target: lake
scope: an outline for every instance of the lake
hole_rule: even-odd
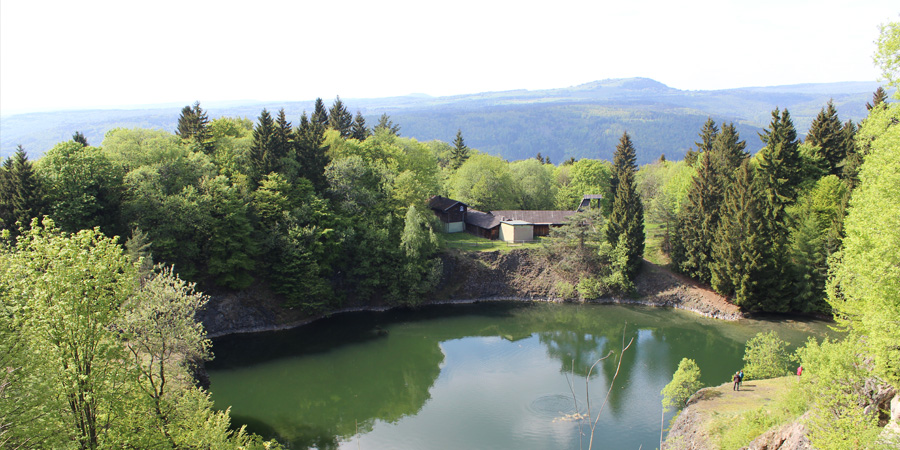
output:
[[[732,374],[741,368],[744,343],[758,332],[774,329],[795,348],[811,336],[821,337],[830,332],[825,322],[798,320],[724,322],[673,309],[630,306],[506,302],[463,305],[441,305],[412,310],[339,314],[290,331],[224,337],[214,341],[215,359],[207,365],[213,398],[219,408],[231,407],[232,421],[266,437],[274,437],[293,448],[404,449],[588,449],[591,432],[588,423],[577,419],[589,413],[596,419],[593,448],[659,448],[662,388],[669,382],[681,358],[693,358],[699,365],[705,386],[729,382]],[[623,342],[634,341],[617,365]],[[615,353],[591,369],[596,361],[611,351]],[[662,421],[667,428],[673,413],[667,413]]]

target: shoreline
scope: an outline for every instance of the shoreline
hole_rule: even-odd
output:
[[[566,300],[561,298],[500,296],[463,299],[437,300],[412,307],[400,305],[394,306],[367,306],[342,308],[288,323],[252,327],[206,334],[208,339],[214,339],[236,335],[262,333],[288,330],[301,327],[309,324],[335,315],[359,312],[384,312],[400,308],[416,308],[443,305],[465,305],[495,302],[550,303],[565,304],[563,303],[606,305],[633,305],[679,309],[713,319],[729,321],[736,321],[746,318],[742,313],[732,314],[722,311],[715,313],[710,313],[685,305],[666,302],[655,302],[646,300],[611,297],[584,301]]]

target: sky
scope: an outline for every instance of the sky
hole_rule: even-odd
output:
[[[880,23],[900,20],[900,7],[895,0],[708,0],[676,2],[671,0],[513,1],[498,0],[410,1],[381,0],[307,1],[181,1],[0,0],[0,115],[53,110],[240,101],[303,101],[317,98],[374,98],[421,93],[438,96],[519,89],[561,88],[609,78],[648,77],[678,89],[696,90],[844,81],[875,81],[880,75],[871,62]]]

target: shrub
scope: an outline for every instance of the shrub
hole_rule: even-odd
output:
[[[764,379],[788,375],[795,358],[787,352],[788,343],[780,339],[776,331],[770,331],[766,333],[759,333],[747,342],[743,359],[745,363],[745,377],[749,379]]]
[[[674,374],[671,382],[667,384],[661,392],[664,396],[662,403],[665,410],[671,410],[677,408],[683,408],[692,395],[703,386],[699,380],[700,376],[700,371],[699,367],[693,359],[683,358]]]

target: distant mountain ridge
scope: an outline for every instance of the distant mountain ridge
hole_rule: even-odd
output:
[[[668,159],[680,159],[694,144],[701,126],[711,116],[717,123],[733,122],[752,152],[762,147],[757,134],[768,124],[772,110],[777,107],[789,109],[800,134],[805,133],[811,121],[829,99],[833,99],[841,119],[859,121],[866,116],[865,104],[879,84],[874,82],[849,82],[695,91],[678,90],[646,77],[601,80],[566,88],[539,90],[515,90],[437,97],[420,94],[374,99],[342,99],[351,112],[361,111],[371,127],[384,112],[401,127],[401,135],[427,141],[435,139],[451,142],[459,128],[470,147],[511,160],[533,157],[539,152],[556,164],[570,157],[611,159],[617,141],[624,130],[630,134],[636,146],[639,164],[651,162],[664,153]],[[99,146],[107,130],[118,127],[145,127],[174,131],[181,107],[166,107],[134,109],[65,111],[13,115],[0,119],[0,156],[10,156],[21,143],[34,160],[58,142],[70,139],[75,130],[83,132],[90,143]],[[222,102],[223,107],[206,107],[210,117],[239,116],[255,119],[264,107],[274,112],[283,107],[289,119],[296,124],[302,111],[312,112],[313,104],[311,100],[302,102]],[[324,99],[329,106],[332,99]]]

